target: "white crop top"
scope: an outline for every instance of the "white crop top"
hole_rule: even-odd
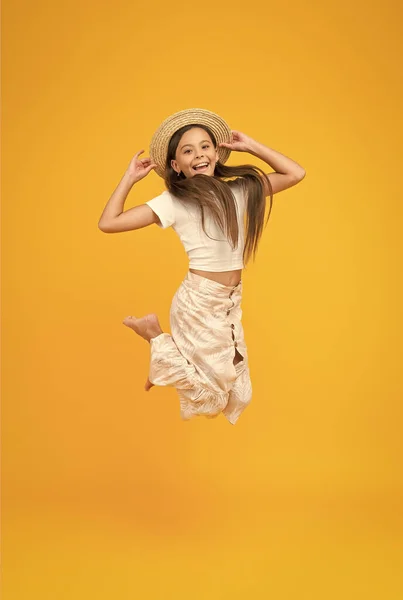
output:
[[[189,268],[206,271],[219,272],[242,269],[244,268],[243,256],[244,244],[244,224],[245,202],[243,187],[235,181],[229,181],[236,203],[239,230],[238,245],[237,249],[232,249],[231,245],[222,232],[208,213],[208,208],[205,212],[205,228],[210,237],[205,234],[202,227],[200,209],[192,204],[187,205],[166,191],[146,203],[157,215],[161,222],[160,227],[164,229],[171,226],[178,235],[184,247],[189,259]]]

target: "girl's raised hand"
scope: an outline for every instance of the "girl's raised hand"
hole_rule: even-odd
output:
[[[253,139],[243,133],[238,131],[232,130],[232,143],[220,143],[219,146],[228,148],[233,151],[246,152],[250,151],[250,149],[253,143]]]
[[[128,167],[126,173],[134,183],[138,182],[147,175],[151,170],[157,166],[155,163],[152,163],[151,159],[147,157],[148,158],[139,159],[140,155],[145,151],[140,149],[134,156],[130,162]]]

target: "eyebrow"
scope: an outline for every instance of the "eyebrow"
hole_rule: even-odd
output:
[[[179,149],[182,149],[187,146],[193,146],[193,144],[185,144]],[[209,140],[203,140],[200,142],[201,144],[205,142],[211,143],[211,141]]]

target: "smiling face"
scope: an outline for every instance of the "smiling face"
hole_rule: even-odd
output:
[[[194,127],[183,134],[178,144],[175,156],[175,160],[170,161],[172,168],[178,173],[182,172],[186,178],[192,177],[199,173],[212,176],[214,173],[215,167],[218,160],[218,154],[208,133],[203,129],[198,127]]]

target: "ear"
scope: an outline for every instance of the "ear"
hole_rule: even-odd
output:
[[[180,172],[180,169],[178,168],[178,164],[175,160],[171,160],[171,165],[174,170],[178,173]]]

